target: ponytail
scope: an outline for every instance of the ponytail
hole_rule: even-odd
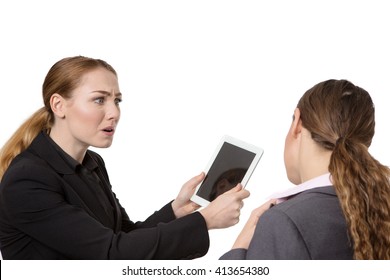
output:
[[[332,176],[332,180],[342,208],[353,244],[355,259],[390,259],[390,223],[389,219],[390,215],[390,169],[382,164],[372,157],[368,151],[368,147],[362,143],[346,138],[339,138],[336,142],[333,152],[330,159],[329,170]]]
[[[23,123],[5,144],[0,151],[0,181],[11,162],[14,158],[28,147],[36,136],[43,130],[49,131],[52,124],[52,117],[49,111],[44,107],[42,107]]]

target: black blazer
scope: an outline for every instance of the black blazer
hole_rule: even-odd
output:
[[[97,174],[100,180],[105,180],[107,190],[105,191],[112,206],[112,227],[107,226],[105,211],[98,211],[99,204],[95,202],[93,193],[88,194],[86,183],[80,177],[63,159],[47,135],[40,133],[31,144],[29,148],[16,157],[4,175],[0,185],[0,248],[4,259],[189,259],[202,256],[208,252],[209,238],[205,219],[197,212],[176,220],[170,204],[153,214],[144,222],[132,222],[112,191],[102,157],[91,151],[86,152],[97,164]]]

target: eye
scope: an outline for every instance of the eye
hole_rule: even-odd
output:
[[[118,105],[120,105],[118,104],[122,102],[122,99],[120,98],[116,98],[115,100],[115,104]]]
[[[99,98],[95,98],[94,101],[95,103],[100,104],[104,104],[104,97],[97,97]]]

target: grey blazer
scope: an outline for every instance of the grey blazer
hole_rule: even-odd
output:
[[[290,199],[271,208],[262,215],[259,220],[252,240],[249,246],[248,250],[242,249],[234,249],[224,254],[220,259],[224,260],[243,259],[282,259],[286,260],[311,259],[353,259],[353,249],[349,238],[345,219],[333,186],[316,188],[303,192]]]

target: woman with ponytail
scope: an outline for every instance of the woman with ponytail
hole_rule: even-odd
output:
[[[303,95],[295,110],[292,124],[286,138],[284,159],[287,175],[290,181],[297,186],[282,193],[275,194],[270,201],[254,210],[230,251],[223,255],[220,259],[390,259],[390,169],[374,159],[368,150],[374,135],[375,122],[374,105],[369,94],[363,89],[345,80],[329,80],[317,84]]]
[[[4,259],[188,259],[200,257],[207,253],[209,245],[208,229],[229,227],[237,223],[242,200],[250,194],[239,185],[219,197],[206,207],[198,211],[199,206],[190,201],[196,187],[204,177],[203,173],[193,178],[184,184],[176,198],[156,212],[143,222],[132,222],[112,190],[103,159],[96,153],[88,149],[90,146],[102,148],[110,147],[120,116],[120,103],[122,99],[115,70],[106,61],[80,56],[65,58],[55,63],[49,71],[43,84],[43,96],[44,106],[29,118],[14,134],[0,151],[0,250]]]

